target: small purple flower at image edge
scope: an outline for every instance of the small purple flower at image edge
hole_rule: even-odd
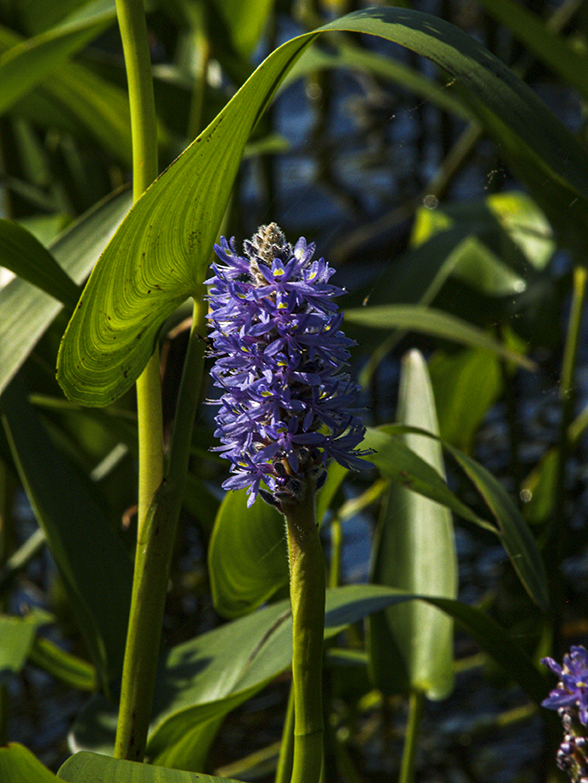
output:
[[[548,666],[559,678],[558,686],[550,692],[549,697],[542,702],[542,706],[550,709],[577,708],[579,720],[584,726],[588,724],[588,651],[582,646],[571,646],[569,654],[564,654],[563,667],[551,658],[542,658],[542,663]]]

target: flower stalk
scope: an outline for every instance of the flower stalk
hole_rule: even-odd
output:
[[[294,695],[294,741],[291,783],[319,783],[323,758],[322,672],[325,605],[325,571],[324,558],[314,511],[314,488],[310,479],[304,498],[299,503],[283,505],[287,532],[290,580],[290,595],[293,629],[292,684]]]
[[[325,601],[325,565],[315,514],[315,493],[325,480],[327,460],[330,456],[346,467],[360,469],[367,465],[361,458],[370,452],[357,450],[366,430],[351,407],[358,389],[344,370],[352,343],[339,328],[343,319],[332,299],[343,291],[328,282],[334,271],[323,259],[313,260],[314,248],[302,238],[292,247],[276,223],[261,227],[251,240],[244,243],[244,256],[238,254],[234,241],[223,238],[215,250],[220,261],[214,264],[209,294],[212,349],[216,362],[211,372],[215,385],[222,390],[215,434],[223,444],[215,449],[231,462],[231,476],[222,484],[225,489],[248,489],[248,507],[259,497],[278,508],[285,516],[288,546],[293,634],[293,664],[294,738],[291,783],[319,783],[323,761],[322,665]],[[279,773],[282,780],[289,761],[283,757]]]

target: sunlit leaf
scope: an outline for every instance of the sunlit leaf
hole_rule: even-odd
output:
[[[0,780],[4,783],[56,783],[58,778],[36,758],[33,753],[22,745],[17,743],[10,743],[0,749]]]
[[[528,369],[534,369],[534,364],[523,355],[510,350],[478,328],[457,317],[433,308],[417,305],[383,305],[347,310],[345,316],[348,321],[377,329],[402,329],[427,334],[468,346],[487,349]]]
[[[194,757],[195,749],[189,740],[196,734],[198,724],[223,716],[257,692],[290,666],[292,629],[288,601],[282,601],[233,621],[174,648],[165,655],[157,687],[154,714],[147,752],[154,764],[173,765],[188,769]],[[521,649],[497,622],[480,610],[450,599],[436,597],[414,596],[381,585],[351,585],[327,590],[326,607],[326,637],[332,637],[348,626],[392,605],[417,598],[440,608],[454,618],[527,694],[534,702],[540,702],[548,692],[545,680]],[[81,712],[73,729],[72,740],[75,748],[111,753],[117,715],[111,702],[95,695]]]
[[[399,436],[405,429],[398,425],[386,425],[380,428],[367,428],[362,447],[374,449],[374,453],[369,456],[369,460],[377,467],[384,476],[389,478],[399,485],[407,487],[447,507],[462,517],[471,521],[486,529],[496,532],[496,528],[481,518],[451,492],[441,475],[427,462],[413,452]]]
[[[380,35],[430,58],[451,76],[463,100],[501,144],[501,153],[510,161],[548,217],[555,222],[564,241],[584,246],[588,217],[588,154],[531,90],[472,37],[436,17],[401,8],[381,8],[358,11],[283,44],[268,57],[210,125],[138,200],[96,267],[66,333],[58,363],[58,378],[69,398],[91,405],[104,405],[116,399],[134,383],[150,357],[160,324],[185,298],[198,294],[245,145],[252,129],[291,65],[322,30],[346,30]],[[567,205],[565,221],[561,221],[560,205]],[[480,337],[475,344],[489,344]],[[449,331],[455,335],[455,323]]]
[[[391,485],[374,544],[371,581],[403,590],[408,593],[433,595],[454,599],[457,593],[457,559],[451,513],[448,508],[399,485]],[[433,699],[444,699],[453,688],[453,623],[448,616],[434,607],[420,602],[410,602],[389,609],[370,618],[369,633],[371,667],[377,687],[388,695],[417,689]],[[434,398],[425,360],[419,352],[412,351],[403,358],[397,415],[400,423],[424,428],[434,433],[438,430]],[[402,439],[412,451],[430,464],[444,477],[442,450],[440,442],[408,432]]]
[[[87,752],[80,752],[69,758],[61,767],[58,774],[58,778],[69,783],[88,783],[92,781],[108,781],[108,783],[239,783],[227,778],[221,778],[201,773],[195,773],[144,764]]]

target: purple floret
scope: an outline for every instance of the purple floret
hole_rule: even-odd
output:
[[[344,291],[328,282],[335,271],[322,259],[313,260],[315,246],[301,237],[293,247],[275,223],[261,227],[251,240],[244,243],[244,256],[238,255],[233,238],[230,243],[223,237],[215,249],[219,260],[212,265],[214,276],[209,279],[210,327],[215,363],[211,372],[215,385],[222,389],[215,435],[224,444],[215,449],[231,462],[231,477],[222,484],[225,489],[247,488],[249,507],[259,495],[276,506],[299,499],[309,475],[319,487],[326,477],[325,466],[330,456],[347,468],[358,469],[370,464],[360,458],[371,452],[358,450],[366,430],[352,408],[358,389],[344,369],[353,343],[340,329],[342,318],[333,299]]]
[[[583,725],[588,725],[588,651],[582,646],[571,646],[569,654],[564,655],[563,667],[551,658],[545,658],[541,661],[546,665],[558,676],[560,681],[555,689],[551,691],[549,697],[542,702],[542,706],[552,709],[571,709],[576,710],[580,721]]]

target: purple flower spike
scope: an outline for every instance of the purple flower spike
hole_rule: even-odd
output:
[[[330,456],[346,468],[356,469],[367,465],[358,458],[371,452],[357,450],[366,430],[351,408],[358,389],[344,369],[349,357],[348,348],[354,343],[339,330],[342,318],[333,299],[344,291],[328,282],[334,271],[323,259],[313,260],[315,246],[302,238],[292,247],[275,222],[261,227],[251,240],[244,243],[244,256],[238,256],[234,241],[223,238],[214,248],[219,260],[212,265],[214,276],[208,280],[212,353],[216,360],[211,372],[215,385],[223,390],[216,421],[218,428],[215,433],[223,445],[215,449],[231,462],[231,477],[222,484],[225,489],[248,488],[248,507],[258,496],[280,508],[283,502],[296,502],[304,491],[307,476],[313,478],[318,488],[324,482],[326,461]]]
[[[560,681],[555,689],[551,691],[549,697],[542,702],[542,706],[557,710],[563,709],[576,711],[582,725],[588,725],[588,651],[582,646],[572,646],[569,654],[564,655],[563,667],[551,658],[545,658],[541,660],[558,676]]]

